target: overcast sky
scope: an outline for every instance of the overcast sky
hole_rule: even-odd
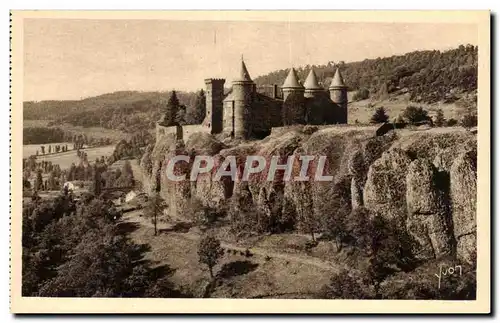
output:
[[[318,23],[294,22],[245,22],[130,20],[26,19],[24,26],[24,100],[77,99],[122,90],[154,91],[181,90],[194,90],[204,87],[203,79],[213,77],[226,78],[228,84],[238,72],[239,62],[243,54],[250,76],[254,78],[274,70],[309,64],[325,64],[329,61],[358,61],[367,58],[383,57],[424,49],[447,49],[456,47],[460,44],[478,44],[476,25],[459,24],[343,23],[324,22]]]

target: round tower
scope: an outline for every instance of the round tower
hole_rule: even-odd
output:
[[[306,123],[309,124],[318,125],[331,123],[332,118],[331,115],[335,112],[332,108],[333,103],[331,103],[327,93],[319,84],[316,74],[312,68],[308,75],[304,84],[305,88],[306,108],[305,106],[306,114]]]
[[[347,120],[348,113],[347,108],[348,101],[347,94],[347,88],[344,83],[344,81],[339,69],[337,68],[336,72],[332,80],[331,84],[329,88],[330,95],[330,99],[339,107],[339,112],[337,115],[337,123],[341,123],[346,124]]]
[[[311,69],[308,75],[304,84],[305,90],[305,94],[303,95],[307,98],[314,98],[322,95],[325,91],[319,84],[317,78],[316,74],[313,69]]]
[[[291,68],[287,77],[282,87],[283,93],[283,107],[282,109],[283,125],[304,124],[306,119],[305,112],[305,105],[304,92],[305,90],[298,80],[297,74],[293,67]]]
[[[289,95],[293,93],[298,93],[299,95],[303,95],[304,93],[304,86],[302,86],[298,80],[298,77],[296,72],[294,68],[291,68],[287,77],[284,82],[282,87],[283,95],[283,100],[286,100]]]
[[[240,74],[232,83],[232,95],[234,102],[233,123],[234,121],[234,137],[247,138],[251,135],[252,127],[252,108],[251,110],[255,89],[255,85],[250,76],[243,60],[242,59]]]

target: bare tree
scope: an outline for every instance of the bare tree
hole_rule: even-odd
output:
[[[157,192],[154,195],[149,198],[148,203],[146,207],[145,212],[146,217],[150,218],[152,223],[154,226],[154,235],[156,236],[158,232],[157,228],[158,218],[163,212],[164,208],[166,207],[165,202],[160,196]]]

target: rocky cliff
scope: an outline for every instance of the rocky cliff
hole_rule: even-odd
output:
[[[141,164],[151,164],[145,186],[150,191],[158,190],[168,203],[170,216],[182,217],[192,198],[197,198],[205,205],[216,208],[230,201],[242,210],[251,203],[254,212],[259,212],[260,216],[256,224],[269,223],[293,223],[294,219],[309,211],[317,215],[339,208],[339,197],[351,202],[344,206],[351,209],[363,206],[371,211],[376,216],[381,216],[391,221],[407,233],[416,241],[415,255],[422,259],[438,258],[448,255],[454,255],[466,261],[471,261],[475,255],[476,219],[476,135],[461,128],[409,129],[394,130],[383,136],[375,136],[376,127],[336,126],[318,127],[305,126],[279,129],[263,140],[256,141],[224,144],[209,134],[201,133],[192,135],[185,144],[167,136],[157,143],[152,152],[145,155]],[[212,155],[219,163],[227,156],[236,156],[238,166],[242,165],[247,155],[263,156],[269,161],[272,156],[279,156],[280,162],[285,164],[287,156],[302,155],[326,156],[325,174],[333,176],[333,181],[325,182],[311,181],[305,182],[283,181],[283,171],[271,182],[254,175],[248,182],[232,182],[229,177],[215,182],[211,175],[199,176],[195,182],[172,182],[166,176],[166,161],[175,154]],[[177,174],[189,174],[192,164],[179,163],[175,170]],[[294,164],[292,176],[299,175],[300,165]]]

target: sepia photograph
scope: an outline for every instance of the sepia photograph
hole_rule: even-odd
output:
[[[488,313],[490,309],[490,221],[489,198],[490,129],[490,13],[486,11],[380,11],[245,11],[11,11],[12,126],[11,311],[18,313],[251,313],[402,313],[409,312]]]

